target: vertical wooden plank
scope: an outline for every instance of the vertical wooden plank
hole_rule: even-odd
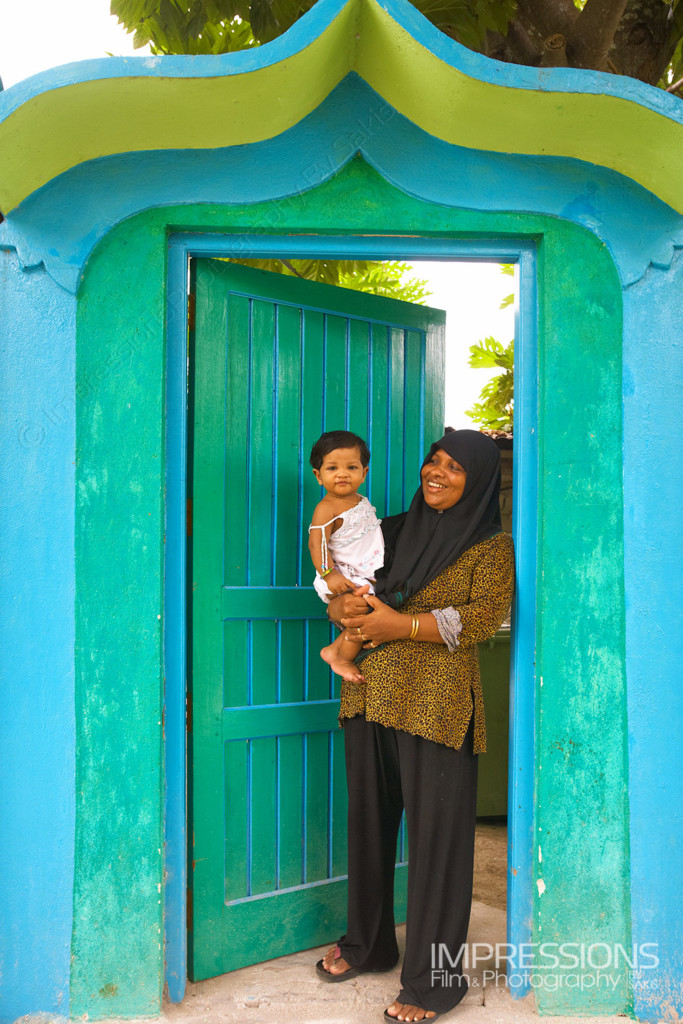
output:
[[[275,313],[272,301],[252,299],[249,341],[248,468],[248,517],[247,580],[252,586],[268,586],[272,583],[273,515],[272,487],[273,481],[273,439],[275,426],[273,419]],[[250,624],[250,659],[251,677],[249,682],[250,702],[256,705],[270,703],[276,699],[277,677],[276,631],[273,622],[255,621]],[[260,744],[252,746],[252,759],[260,759]]]
[[[275,891],[277,885],[278,833],[276,814],[277,778],[277,739],[272,737],[251,740],[251,762],[249,804],[250,842],[250,895]]]
[[[331,842],[331,877],[339,877],[347,874],[347,820],[348,798],[345,769],[344,739],[343,730],[337,729],[331,734],[332,748],[332,781],[331,785],[332,803]]]
[[[250,631],[246,620],[229,620],[223,623],[223,707],[240,706],[248,705],[249,645]]]
[[[279,695],[278,700],[283,703],[301,702],[304,698],[303,686],[304,680],[304,625],[302,620],[290,620],[282,619],[279,624],[280,635],[278,659]]]
[[[299,583],[305,586],[312,585],[314,571],[308,549],[308,527],[314,509],[322,495],[322,489],[315,479],[309,464],[310,449],[323,431],[324,417],[324,344],[325,332],[324,317],[320,312],[303,309],[301,393],[300,397],[301,409],[301,469],[300,480],[302,509],[301,536],[296,539],[299,546]]]
[[[408,507],[414,493],[419,485],[419,472],[423,457],[421,424],[423,412],[422,394],[423,388],[421,351],[422,347],[422,332],[405,331],[404,408],[404,435],[403,458],[404,496],[404,508]]]
[[[371,352],[370,356],[371,378],[370,386],[371,408],[371,421],[368,442],[371,452],[368,495],[380,518],[387,514],[388,504],[388,453],[387,449],[388,437],[387,393],[388,371],[388,330],[385,325],[373,324],[371,330]]]
[[[249,475],[248,484],[249,501],[248,514],[248,584],[255,586],[269,586],[272,581],[271,563],[273,527],[272,504],[273,458],[273,379],[274,313],[273,303],[255,299],[251,303],[249,358],[250,362],[249,375],[250,390],[248,412]]]
[[[304,526],[301,504],[300,474],[301,400],[301,344],[302,314],[301,309],[280,304],[277,308],[277,369],[275,379],[274,405],[273,414],[276,418],[274,479],[275,521],[274,543],[275,549],[274,585],[279,586],[294,586],[299,582],[297,568]]]
[[[195,399],[193,481],[194,529],[192,559],[192,702],[193,732],[191,742],[193,765],[191,805],[194,821],[201,824],[191,832],[189,879],[195,904],[202,908],[220,906],[225,898],[224,842],[224,751],[221,740],[223,633],[220,615],[220,590],[224,569],[223,517],[224,448],[226,407],[226,339],[228,332],[228,303],[224,287],[216,288],[215,274],[208,264],[197,271],[197,312],[195,350]],[[200,910],[200,917],[193,922],[191,971],[195,969],[197,949],[200,957],[206,944],[217,937],[215,914]],[[241,885],[245,877],[238,867],[234,876]],[[240,458],[240,440],[237,436],[237,463]],[[204,785],[206,779],[214,780],[209,788]],[[241,548],[238,532],[237,551]]]
[[[279,818],[279,863],[278,888],[284,888],[301,885],[304,880],[303,847],[303,740],[301,736],[284,736],[279,738],[279,779],[278,796]]]
[[[264,621],[254,620],[251,624],[251,647],[250,654],[251,674],[250,697],[249,704],[260,705],[275,703],[277,698],[278,649],[277,651],[278,633],[277,623],[273,620]]]
[[[328,844],[329,840],[328,799],[329,766],[328,755],[328,733],[323,733],[306,734],[305,740],[306,746],[305,857],[305,881],[310,882],[328,877]]]
[[[225,743],[224,752],[224,773],[225,785],[224,808],[225,821],[231,823],[223,836],[224,856],[225,899],[229,900],[242,898],[248,894],[248,770],[249,742],[244,740]]]
[[[444,392],[445,357],[444,328],[443,324],[429,326],[426,332],[425,345],[425,368],[424,395],[426,447],[434,440],[443,436],[445,399]]]
[[[322,700],[327,699],[331,696],[332,676],[330,668],[320,657],[320,648],[330,643],[330,626],[326,620],[309,620],[307,634],[308,669],[307,684],[307,700]]]
[[[347,367],[347,348],[346,343],[347,321],[344,317],[326,314],[325,319],[325,356],[324,379],[324,404],[325,414],[324,427],[325,431],[346,429],[347,422],[346,391]]]
[[[368,390],[368,377],[369,369],[368,362],[370,325],[367,321],[350,319],[348,323],[348,364],[349,368],[348,391],[349,428],[367,441],[368,423],[368,409],[370,398]]]
[[[225,570],[224,581],[226,585],[236,586],[245,585],[247,580],[247,544],[248,500],[247,477],[248,470],[249,364],[246,355],[250,330],[250,311],[249,300],[242,296],[228,295],[227,300],[227,379],[229,383],[225,398],[225,466],[219,480],[230,480],[230,486],[224,488],[225,511]],[[208,341],[203,334],[200,338],[198,321],[197,336],[197,354]],[[201,300],[198,294],[198,308]]]
[[[404,331],[391,327],[389,360],[390,370],[389,378],[388,413],[389,426],[388,430],[389,474],[388,507],[389,514],[396,514],[404,510],[403,478],[404,402]]]

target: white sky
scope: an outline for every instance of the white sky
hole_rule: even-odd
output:
[[[458,429],[465,427],[473,428],[476,424],[464,412],[477,401],[483,385],[498,372],[468,367],[469,347],[489,335],[506,344],[514,337],[515,305],[500,310],[500,302],[509,294],[517,291],[517,279],[502,273],[499,265],[490,263],[442,262],[414,262],[412,276],[428,280],[433,293],[426,301],[428,305],[446,310],[446,424]]]
[[[148,48],[133,51],[133,34],[128,34],[109,13],[109,0],[0,0],[0,75],[5,89],[25,78],[58,65],[86,59],[103,57],[110,53],[117,55],[145,54]]]
[[[0,0],[0,73],[5,89],[32,75],[58,65],[108,55],[142,55],[148,48],[133,51],[133,35],[127,33],[109,13],[109,0],[31,0],[27,5],[19,0]],[[467,365],[469,345],[491,334],[506,344],[514,334],[514,308],[498,310],[502,298],[514,289],[513,279],[500,273],[498,265],[481,263],[417,263],[413,264],[415,276],[429,279],[433,293],[427,304],[447,310],[447,376],[446,421],[455,428],[473,426],[472,421],[463,412],[477,400],[481,388],[493,374],[484,370],[472,370]]]

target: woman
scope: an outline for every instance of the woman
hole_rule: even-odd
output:
[[[471,904],[478,753],[485,751],[484,707],[479,676],[477,643],[495,634],[511,602],[514,578],[514,555],[511,536],[501,532],[499,505],[499,451],[491,439],[473,430],[451,431],[432,446],[421,470],[421,485],[407,513],[384,520],[386,563],[377,580],[376,596],[343,595],[330,602],[329,614],[366,640],[362,682],[343,682],[339,722],[344,726],[349,796],[349,899],[347,933],[316,967],[327,981],[344,981],[362,972],[392,969],[398,958],[393,915],[393,880],[398,826],[405,806],[409,843],[406,949],[398,998],[384,1011],[387,1021],[429,1021],[458,1004],[468,988],[458,956],[465,945]]]

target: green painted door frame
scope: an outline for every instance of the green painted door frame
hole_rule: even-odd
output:
[[[117,224],[95,248],[85,267],[78,297],[76,359],[76,840],[71,992],[72,1016],[152,1016],[161,1006],[164,958],[171,999],[181,999],[185,983],[185,630],[184,613],[187,277],[189,256],[278,254],[370,258],[520,260],[522,313],[517,338],[517,393],[515,530],[519,573],[512,678],[508,939],[517,943],[557,936],[560,941],[630,942],[624,614],[622,452],[622,287],[610,250],[591,231],[559,218],[538,214],[467,210],[415,198],[389,184],[359,159],[321,186],[274,202],[185,204],[148,209]],[[536,991],[541,1013],[623,1012],[629,988],[615,978],[609,989]]]

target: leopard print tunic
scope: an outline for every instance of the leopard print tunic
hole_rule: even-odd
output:
[[[477,644],[493,636],[506,616],[512,597],[514,584],[514,550],[511,535],[501,533],[470,548],[457,561],[405,602],[400,611],[422,613],[450,606],[458,610],[462,623],[458,647],[452,653],[442,644],[405,640],[392,641],[367,656],[361,664],[366,683],[342,682],[339,720],[342,727],[345,719],[364,713],[366,719],[458,749],[462,744],[474,711],[474,753],[486,751],[484,703],[480,679]]]

